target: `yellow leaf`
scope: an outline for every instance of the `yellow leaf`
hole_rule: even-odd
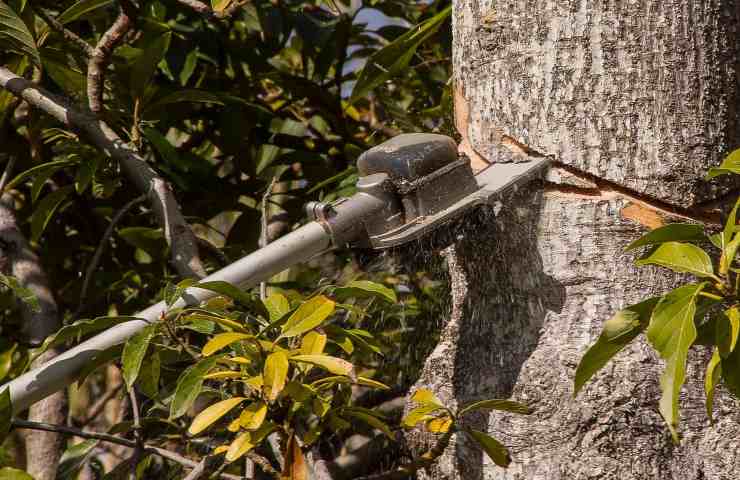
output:
[[[279,293],[273,293],[266,298],[263,303],[268,312],[270,322],[274,322],[280,319],[290,311],[290,304],[287,298],[283,295]]]
[[[202,378],[209,379],[219,380],[226,379],[231,379],[242,378],[242,373],[235,371],[226,370],[224,371],[219,371],[207,374]]]
[[[439,406],[443,406],[442,402],[438,399],[432,391],[428,389],[417,389],[411,397],[411,400],[417,403],[424,404],[431,404]]]
[[[236,432],[239,430],[240,424],[240,418],[238,417],[232,421],[227,427],[227,430],[231,432]]]
[[[232,0],[212,0],[211,2],[213,10],[217,12],[221,12],[224,10],[231,4]]]
[[[292,361],[303,362],[315,365],[325,369],[330,372],[339,375],[353,376],[354,368],[353,364],[345,360],[339,358],[326,355],[296,355],[290,358]]]
[[[300,335],[317,327],[328,317],[334,312],[335,306],[335,302],[322,295],[318,295],[305,302],[291,315],[283,326],[281,337],[292,337]]]
[[[206,343],[201,352],[203,356],[209,356],[216,352],[237,341],[253,338],[255,337],[252,335],[236,332],[228,332],[216,335]]]
[[[244,357],[228,357],[224,359],[229,362],[246,365],[250,364],[253,362],[249,359]]]
[[[289,367],[287,355],[283,352],[278,351],[270,354],[266,360],[263,375],[265,392],[269,401],[275,400],[284,387],[286,382]]]
[[[235,397],[224,400],[212,405],[205,409],[196,416],[190,426],[188,432],[192,435],[196,435],[204,430],[223,416],[236,406],[247,399],[243,397]]]
[[[220,325],[237,331],[243,333],[247,333],[248,331],[243,324],[230,319],[220,317],[212,315],[208,315],[200,313],[195,313],[187,316],[185,320],[203,320],[213,322]]]
[[[257,391],[261,391],[264,385],[264,380],[262,375],[256,375],[258,376],[251,377],[247,379],[244,381],[248,386]]]
[[[251,442],[251,432],[244,432],[236,437],[236,439],[232,442],[227,451],[225,459],[229,462],[232,462],[240,458],[249,451],[256,446],[256,445]]]
[[[216,447],[213,451],[213,455],[219,455],[219,454],[227,452],[229,447],[228,445],[222,445],[218,447]]]
[[[300,353],[306,355],[314,355],[321,354],[323,351],[327,342],[327,335],[315,331],[311,331],[304,336],[301,341]]]
[[[452,425],[452,419],[447,416],[432,419],[427,422],[426,427],[429,432],[436,433],[447,433]]]
[[[267,413],[267,405],[262,402],[257,402],[249,405],[243,410],[239,418],[240,425],[247,430],[256,430],[260,428],[264,421]]]
[[[295,436],[291,435],[286,446],[285,465],[280,478],[282,480],[308,480],[309,476],[308,469],[303,454]]]

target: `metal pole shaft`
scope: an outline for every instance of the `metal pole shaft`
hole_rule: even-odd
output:
[[[125,341],[151,322],[158,321],[163,313],[168,309],[164,302],[160,302],[135,315],[143,320],[128,321],[115,326],[93,337],[65,352],[43,365],[22,375],[5,385],[10,388],[11,399],[15,415],[24,410],[34,403],[74,382],[80,371],[97,356],[106,350]],[[218,271],[207,277],[203,281],[224,281],[247,288],[267,279],[291,266],[307,260],[328,248],[331,243],[331,236],[318,222],[311,222]],[[218,294],[192,286],[172,308],[196,304]]]

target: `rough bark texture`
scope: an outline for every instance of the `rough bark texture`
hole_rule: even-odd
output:
[[[560,161],[644,193],[677,203],[692,202],[712,192],[702,180],[707,165],[719,163],[724,152],[738,145],[740,125],[737,121],[740,2],[721,0],[652,0],[618,1],[572,0],[457,0],[454,13],[454,57],[455,79],[470,107],[470,141],[483,157],[490,157],[490,149],[506,135],[542,153],[556,156]]]
[[[501,155],[501,143],[552,155],[553,159],[633,191],[631,198],[555,167],[544,182],[532,182],[495,208],[469,220],[445,254],[452,294],[452,309],[439,344],[427,361],[418,386],[429,386],[452,406],[484,398],[515,398],[535,408],[531,417],[497,413],[470,418],[473,427],[487,431],[509,446],[514,460],[508,470],[496,467],[468,440],[458,436],[428,478],[554,480],[599,479],[732,479],[740,470],[740,416],[737,402],[721,392],[717,406],[718,422],[711,426],[704,411],[702,382],[708,351],[691,350],[687,383],[681,397],[681,446],[674,446],[658,412],[660,362],[642,337],[622,352],[573,400],[573,376],[579,360],[600,333],[604,321],[619,308],[673,288],[681,278],[653,268],[634,268],[632,255],[623,253],[624,246],[665,219],[652,202],[655,197],[681,208],[708,201],[716,194],[701,178],[740,137],[734,111],[737,93],[738,8],[736,2],[679,0],[623,2],[512,0],[492,2],[457,0],[455,7],[455,71],[457,112],[467,113],[461,134],[475,152],[488,161],[512,161],[511,155]],[[412,443],[429,442],[421,435],[411,436]]]

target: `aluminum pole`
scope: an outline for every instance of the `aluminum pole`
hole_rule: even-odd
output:
[[[121,323],[87,340],[59,355],[47,363],[18,377],[5,385],[10,391],[14,414],[21,412],[36,402],[74,382],[81,370],[98,355],[110,348],[125,341],[151,322],[158,321],[162,313],[169,309],[164,302],[158,302],[134,316],[142,319]],[[246,288],[254,286],[291,266],[305,261],[328,248],[331,244],[331,235],[319,223],[314,221],[288,234],[205,278],[203,281],[223,281]],[[184,295],[172,308],[176,308],[195,304],[219,294],[194,287],[187,289]]]

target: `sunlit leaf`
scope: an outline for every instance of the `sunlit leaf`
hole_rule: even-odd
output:
[[[411,400],[417,403],[422,404],[432,404],[438,406],[443,406],[442,402],[436,396],[431,390],[423,388],[417,390],[411,395]]]
[[[689,242],[706,240],[703,225],[694,224],[672,223],[652,230],[630,244],[625,250],[628,251],[641,247],[651,245],[655,245],[673,241],[678,242],[685,241]]]
[[[311,331],[302,337],[301,342],[300,353],[304,355],[317,355],[323,353],[327,340],[327,335],[315,331]]]
[[[337,375],[343,375],[352,376],[354,372],[354,366],[349,362],[343,359],[326,355],[297,355],[290,357],[290,361],[303,362],[318,366],[328,371]]]
[[[284,352],[278,351],[268,355],[266,360],[263,374],[264,380],[264,386],[268,400],[272,401],[276,399],[284,387],[286,382],[289,365],[287,356]]]
[[[713,418],[713,411],[714,391],[720,380],[722,375],[721,362],[721,358],[719,354],[719,350],[715,348],[712,356],[707,366],[705,376],[706,412],[711,421]]]
[[[279,320],[290,311],[290,304],[287,298],[283,295],[279,293],[273,293],[264,300],[264,304],[269,314],[269,322],[275,322]]]
[[[239,420],[239,425],[243,428],[251,431],[259,429],[263,424],[267,414],[268,408],[266,404],[262,402],[254,402],[245,408],[240,415]]]
[[[574,396],[578,394],[587,381],[605,365],[612,358],[647,328],[653,309],[660,298],[651,298],[635,305],[630,306],[617,312],[605,323],[604,328],[596,343],[592,345],[580,361],[575,374],[574,385]]]
[[[452,425],[453,421],[449,416],[442,416],[430,420],[426,422],[426,427],[429,432],[438,434],[441,433],[447,433]]]
[[[725,158],[720,166],[715,168],[711,168],[708,173],[706,178],[711,179],[720,175],[729,174],[740,174],[740,149],[733,151]]]
[[[482,432],[471,429],[465,429],[465,432],[469,434],[476,442],[491,460],[497,465],[506,468],[510,464],[511,460],[509,453],[505,446],[494,438]]]
[[[684,382],[686,370],[686,361],[689,349],[697,336],[697,332],[694,319],[696,311],[696,301],[698,294],[705,288],[706,283],[686,285],[673,290],[662,298],[654,308],[647,331],[647,339],[659,353],[666,363],[665,370],[661,377],[661,387],[662,395],[660,401],[659,410],[670,428],[674,441],[678,442],[677,428],[679,415],[678,410],[679,393]]]
[[[247,399],[243,397],[234,397],[218,402],[208,407],[198,414],[193,420],[188,430],[189,435],[196,435],[210,426],[238,405]]]
[[[253,335],[236,332],[229,332],[216,335],[209,340],[203,348],[201,353],[205,356],[209,356],[218,351],[238,341],[249,339],[254,339]]]
[[[680,273],[691,273],[700,277],[714,277],[714,272],[711,260],[708,254],[701,248],[691,244],[675,242],[667,242],[662,244],[646,257],[641,259],[636,262],[637,266],[648,265],[659,265]]]
[[[479,410],[496,410],[525,415],[528,415],[532,413],[532,409],[526,405],[512,400],[492,399],[475,402],[465,407],[458,412],[458,415],[462,415],[467,412]]]
[[[398,303],[397,297],[395,292],[391,289],[381,284],[369,281],[353,281],[344,286],[335,289],[335,293],[340,301],[349,298],[355,298],[376,297],[384,300],[392,304]]]
[[[281,336],[289,338],[300,335],[319,326],[334,312],[335,306],[335,302],[322,295],[318,295],[305,302],[291,315],[283,326]]]
[[[32,476],[25,471],[10,467],[4,467],[0,469],[0,480],[35,480]]]
[[[409,411],[402,421],[402,425],[410,428],[416,426],[419,422],[428,420],[432,418],[431,414],[443,409],[443,407],[430,403],[425,403]]]

